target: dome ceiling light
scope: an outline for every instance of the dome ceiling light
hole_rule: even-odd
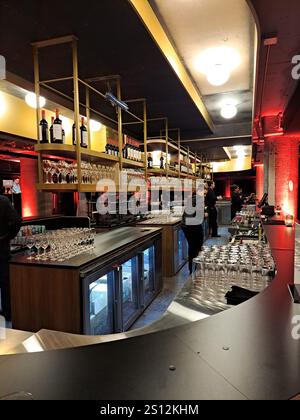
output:
[[[238,53],[233,48],[227,47],[219,47],[215,48],[211,48],[204,51],[196,60],[195,66],[198,71],[206,75],[206,77],[209,83],[214,86],[221,86],[228,82],[231,76],[231,72],[238,67],[241,63],[240,57]]]
[[[230,119],[234,118],[237,114],[238,113],[236,105],[230,104],[225,104],[221,109],[221,116],[225,119]]]
[[[238,111],[237,107],[238,103],[235,99],[230,98],[221,102],[220,106],[221,110],[220,112],[221,116],[225,119],[231,119],[235,117],[238,113]]]

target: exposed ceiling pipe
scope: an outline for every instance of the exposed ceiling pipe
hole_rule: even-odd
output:
[[[268,73],[270,57],[271,47],[278,44],[278,39],[275,35],[271,37],[265,37],[264,40],[264,46],[267,47],[266,59],[265,61],[263,79],[261,90],[260,103],[259,107],[258,124],[257,130],[258,136],[261,139],[265,138],[264,137],[262,121],[262,111],[264,98],[265,94],[266,82]]]

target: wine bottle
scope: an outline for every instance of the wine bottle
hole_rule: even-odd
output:
[[[60,118],[59,117],[59,111],[60,110],[56,109],[56,117],[53,124],[53,131],[54,143],[58,143],[62,144],[63,142],[63,133],[62,122]]]
[[[50,142],[53,143],[54,143],[54,132],[53,128],[54,122],[54,117],[51,117],[51,126],[49,132],[50,130]]]
[[[137,142],[133,141],[133,158],[136,162],[137,160],[137,152],[136,143]]]
[[[65,138],[65,131],[62,127],[62,141],[64,145],[66,143]]]
[[[148,168],[151,169],[153,168],[153,159],[151,154],[149,152],[148,156],[148,160],[147,158],[148,162]]]
[[[132,159],[131,152],[131,147],[130,140],[128,137],[127,146],[127,159],[131,160]]]
[[[128,152],[127,145],[126,136],[124,136],[124,140],[123,153],[123,158],[126,159],[127,159],[127,150]]]
[[[76,138],[76,126],[75,121],[72,127],[72,142],[75,147],[77,143]]]
[[[113,155],[113,151],[112,140],[109,140],[109,155]]]
[[[49,143],[49,136],[48,127],[48,123],[46,120],[46,114],[45,110],[42,110],[42,118],[39,125],[39,137],[40,143]]]
[[[81,120],[81,128],[80,126],[81,139],[80,144],[82,148],[87,148],[88,144],[88,134],[87,129],[84,123],[85,121],[84,117],[82,117]]]
[[[164,169],[164,159],[163,155],[161,155],[160,162],[160,169]]]

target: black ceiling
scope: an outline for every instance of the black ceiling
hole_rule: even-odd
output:
[[[81,78],[112,74],[119,74],[122,78],[123,99],[138,98],[147,98],[149,117],[169,116],[170,126],[182,128],[182,138],[194,138],[208,135],[210,132],[204,120],[168,63],[127,0],[90,0],[78,5],[73,1],[46,1],[36,0],[26,1],[9,0],[0,2],[0,53],[7,58],[7,70],[33,82],[33,71],[31,42],[72,34],[79,38],[79,70]],[[50,78],[60,76],[69,76],[71,72],[71,57],[65,47],[59,47],[40,53],[43,71],[41,78]]]

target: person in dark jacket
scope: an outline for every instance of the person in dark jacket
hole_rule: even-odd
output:
[[[0,195],[0,278],[1,300],[2,311],[1,312],[8,321],[11,317],[10,299],[9,276],[10,241],[12,239],[16,236],[19,230],[21,225],[21,221],[16,211],[10,202],[6,197]]]
[[[237,212],[240,212],[244,203],[244,201],[241,195],[241,193],[239,187],[236,185],[232,185],[231,188],[231,219],[232,221],[235,217]]]
[[[220,235],[218,235],[218,226],[217,219],[218,215],[216,207],[217,197],[214,190],[215,189],[215,185],[214,181],[209,181],[207,182],[208,186],[208,190],[207,194],[205,198],[205,205],[208,209],[209,219],[209,229],[212,237],[220,237]]]
[[[189,271],[191,275],[193,272],[193,261],[199,254],[202,248],[204,239],[203,222],[203,218],[195,223],[189,223],[189,218],[194,218],[196,214],[190,215],[185,212],[183,216],[182,229],[185,235],[186,239],[188,243],[188,249]],[[197,195],[194,192],[191,198],[191,203],[193,208],[196,209],[195,212],[197,212]],[[204,217],[207,217],[206,213],[204,213]],[[199,208],[198,211],[202,211]]]

